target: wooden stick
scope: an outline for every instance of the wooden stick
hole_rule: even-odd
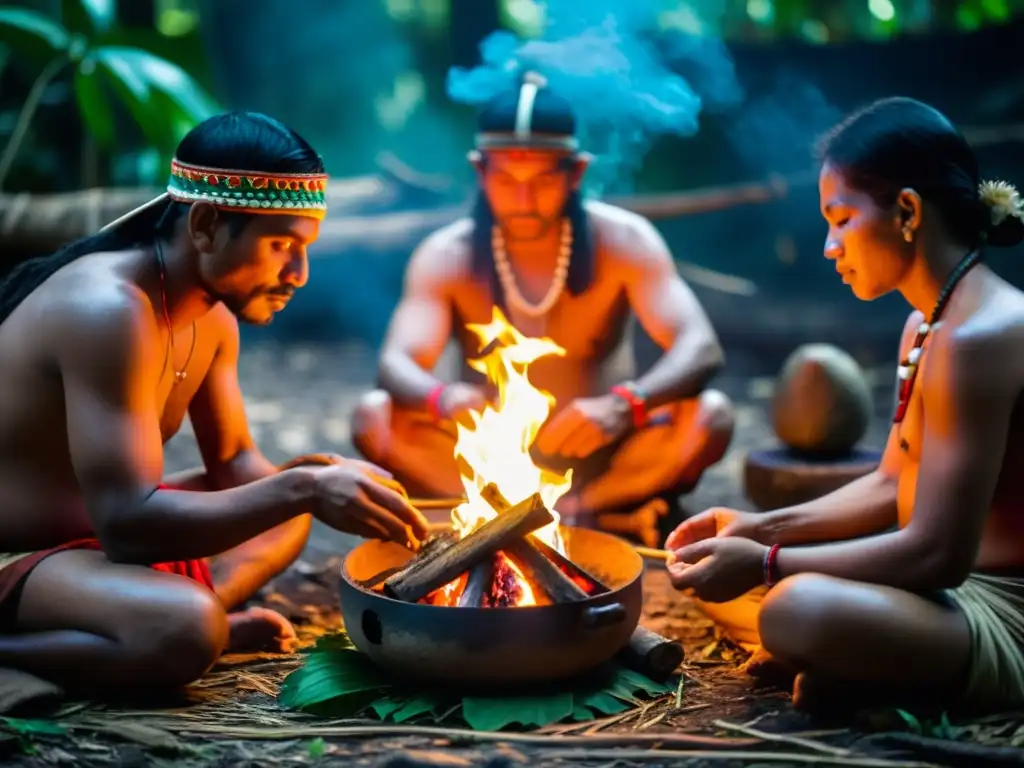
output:
[[[635,546],[634,550],[643,557],[661,561],[666,563],[670,554],[667,550],[639,546]]]
[[[504,551],[522,568],[529,571],[527,577],[535,580],[554,602],[571,602],[611,591],[609,587],[532,534]],[[654,680],[666,680],[684,660],[684,650],[682,645],[638,625],[631,636],[629,644],[619,652],[619,659],[626,666]],[[500,517],[510,505],[494,484],[487,484],[480,495],[494,507]],[[581,581],[590,585],[587,589],[580,585]]]
[[[494,575],[495,558],[491,556],[477,563],[470,571],[462,594],[458,602],[458,607],[471,607],[475,608],[484,607],[485,600],[492,587]]]
[[[409,501],[410,505],[419,510],[439,510],[454,509],[466,501],[465,497],[448,497],[446,498],[411,498]]]
[[[384,582],[384,592],[390,597],[407,602],[415,602],[435,590],[443,586],[473,567],[479,562],[501,550],[514,541],[555,520],[545,507],[539,494],[535,494],[505,513],[489,521],[450,547],[432,556],[427,556],[415,566],[393,575]]]

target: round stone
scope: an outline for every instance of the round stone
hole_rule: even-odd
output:
[[[790,448],[808,454],[841,454],[853,448],[865,435],[873,409],[871,391],[863,371],[850,355],[837,347],[826,344],[809,344],[800,347],[786,360],[778,377],[770,408],[771,423],[778,438]]]

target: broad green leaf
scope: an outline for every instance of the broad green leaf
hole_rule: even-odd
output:
[[[388,716],[400,709],[408,702],[404,699],[387,697],[383,697],[373,702],[369,705],[371,710],[382,720],[386,720]]]
[[[586,706],[602,714],[607,715],[617,714],[631,708],[631,704],[605,691],[597,691],[585,697],[581,703]]]
[[[215,101],[195,81],[188,73],[176,64],[141,49],[121,46],[105,46],[101,49],[103,57],[109,60],[115,60],[135,71],[154,90],[164,94],[197,123],[216,113],[219,108]]]
[[[515,696],[486,698],[470,697],[463,698],[462,717],[472,729],[484,731],[497,731],[513,724],[540,727],[560,721],[570,716],[574,712],[573,696],[570,691],[543,696]]]
[[[12,7],[0,7],[0,42],[8,46],[18,54],[42,63],[47,63],[60,55],[68,53],[72,43],[71,35],[59,24],[37,12]]]
[[[288,709],[302,710],[333,700],[387,689],[392,685],[364,655],[350,651],[324,651],[310,655],[305,665],[288,676],[282,684],[279,696],[281,706]]]
[[[86,126],[98,146],[104,149],[112,149],[115,143],[114,117],[106,94],[103,89],[104,83],[104,75],[92,59],[87,59],[77,68],[74,79],[74,88],[77,104]]]
[[[109,31],[114,24],[116,12],[116,0],[62,0],[61,7],[61,18],[65,28],[74,33],[95,37]]]
[[[573,721],[582,722],[593,720],[595,717],[594,711],[585,705],[578,702],[574,699],[574,703],[573,710],[570,717]]]
[[[155,147],[164,148],[172,146],[172,135],[162,117],[152,106],[152,90],[147,81],[136,72],[124,61],[117,57],[108,57],[102,48],[94,51],[92,57],[96,66],[108,78],[115,94],[127,109],[134,122],[138,125],[146,141]]]
[[[642,692],[650,696],[659,695],[673,691],[675,686],[654,681],[639,673],[624,667],[617,667],[616,672],[616,680],[626,687],[631,687],[632,692]]]
[[[406,722],[417,716],[429,713],[435,713],[447,703],[439,697],[425,694],[420,694],[412,697],[403,703],[401,707],[392,713],[393,722],[400,723]]]
[[[1,717],[0,722],[7,730],[20,735],[40,734],[53,735],[62,735],[67,732],[66,728],[57,723],[48,720],[30,719],[25,719],[6,717]]]
[[[97,62],[108,73],[117,92],[140,127],[147,141],[158,149],[173,150],[187,131],[217,111],[216,103],[177,65],[138,49],[116,46],[105,46],[93,52]]]

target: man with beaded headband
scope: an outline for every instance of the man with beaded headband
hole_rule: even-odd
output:
[[[1024,294],[981,264],[987,246],[1015,246],[1024,241],[1024,206],[1015,188],[1004,182],[982,182],[973,150],[946,117],[927,105],[904,97],[878,101],[843,121],[824,139],[819,187],[822,213],[829,227],[824,253],[858,298],[869,301],[897,289],[912,307],[900,343],[895,414],[879,468],[874,472],[817,501],[764,514],[713,508],[686,521],[667,541],[675,562],[669,569],[674,584],[710,601],[727,601],[761,584],[771,586],[759,609],[758,630],[771,667],[795,672],[794,703],[809,707],[839,703],[926,703],[931,707],[988,710],[1024,706],[1024,420]]]
[[[179,144],[166,193],[104,229],[49,256],[20,264],[0,282],[0,600],[0,666],[48,678],[58,685],[95,692],[121,692],[182,685],[202,675],[225,648],[288,647],[295,635],[285,618],[265,609],[235,610],[298,556],[307,539],[311,514],[338,530],[407,542],[425,534],[425,523],[387,473],[371,465],[327,455],[301,457],[278,470],[259,453],[249,432],[237,375],[239,320],[266,325],[308,278],[307,248],[317,237],[326,208],[324,168],[318,154],[294,131],[261,114],[235,113],[214,117],[193,129]],[[205,466],[197,470],[163,478],[163,444],[176,433],[187,413]]]
[[[574,109],[536,74],[529,73],[518,87],[491,100],[480,112],[473,162],[481,188],[472,215],[432,234],[416,250],[407,269],[404,294],[392,320],[380,361],[379,389],[364,396],[353,420],[353,438],[363,455],[384,466],[417,493],[447,496],[462,492],[454,455],[454,422],[483,407],[487,394],[467,365],[457,381],[447,382],[433,371],[447,343],[454,338],[464,359],[478,354],[477,342],[467,325],[490,322],[495,304],[523,335],[549,337],[566,350],[565,356],[540,359],[530,366],[531,383],[555,396],[556,405],[533,446],[536,462],[557,469],[573,468],[573,486],[560,508],[564,518],[589,521],[640,508],[666,510],[659,497],[673,502],[723,456],[733,433],[732,407],[725,395],[705,387],[723,363],[723,352],[702,307],[678,274],[665,243],[650,221],[620,208],[581,198],[580,185],[589,158],[578,150]],[[631,332],[633,316],[665,353],[645,375],[632,379]],[[656,519],[645,534],[660,542]]]

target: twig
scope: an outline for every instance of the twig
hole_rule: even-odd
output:
[[[15,127],[0,159],[0,188],[1,190],[33,117],[47,88],[68,63],[68,56],[62,53],[51,61],[47,65],[35,80],[28,94],[21,110]]]
[[[687,759],[699,759],[707,761],[735,761],[747,764],[772,762],[835,766],[846,768],[943,768],[939,764],[916,761],[903,761],[864,757],[844,757],[761,751],[729,751],[677,750],[597,749],[591,750],[572,750],[552,749],[543,751],[543,758],[578,762],[583,760],[614,759],[618,761],[642,761],[647,760],[664,762],[666,758]]]
[[[770,733],[747,726],[732,723],[722,720],[714,720],[713,725],[724,730],[739,733],[768,742],[783,743],[836,756],[847,756],[851,754],[850,750],[831,746],[809,739],[791,735]]]
[[[265,728],[212,726],[199,723],[184,725],[162,722],[162,727],[176,732],[225,738],[253,740],[283,740],[305,738],[359,738],[417,736],[444,739],[451,742],[505,742],[543,746],[557,744],[562,747],[577,746],[672,746],[698,748],[709,750],[742,748],[756,746],[760,741],[756,739],[673,734],[599,734],[591,736],[555,736],[509,732],[496,732],[396,724],[341,727],[318,726]]]

